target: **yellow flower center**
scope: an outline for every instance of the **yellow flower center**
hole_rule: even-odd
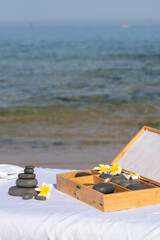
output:
[[[47,194],[50,190],[49,186],[44,185],[44,186],[39,188],[40,192],[40,194],[46,196],[44,195],[48,195]]]
[[[109,170],[111,175],[114,174],[114,173],[119,171],[119,164],[114,164],[116,165],[111,166]]]
[[[117,164],[115,165],[114,165],[109,169],[112,171],[118,171],[119,169],[119,165]]]
[[[102,172],[105,172],[109,169],[104,165],[100,167],[99,166],[99,170]]]

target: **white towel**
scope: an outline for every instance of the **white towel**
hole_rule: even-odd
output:
[[[7,164],[0,164],[0,181],[3,181],[13,179],[17,177],[20,172],[23,172],[23,168],[22,168],[18,166]]]

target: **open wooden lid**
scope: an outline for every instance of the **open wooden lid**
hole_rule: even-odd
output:
[[[111,164],[113,165],[113,164],[117,163],[124,169],[131,172],[136,173],[144,177],[148,178],[157,182],[160,182],[160,130],[148,127],[143,127],[138,133],[127,145],[113,161]]]

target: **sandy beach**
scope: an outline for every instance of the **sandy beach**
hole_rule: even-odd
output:
[[[5,164],[6,163],[13,164],[21,166],[26,166],[24,165],[32,164],[38,167],[56,168],[69,169],[90,169],[100,163],[110,163],[114,158],[122,149],[124,146],[124,144],[110,144],[103,146],[86,146],[78,147],[74,146],[70,147],[64,147],[60,146],[46,149],[37,148],[35,149],[26,147],[20,148],[22,147],[0,147],[0,162]]]

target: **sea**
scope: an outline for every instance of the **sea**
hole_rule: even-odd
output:
[[[0,146],[28,146],[34,148],[47,148],[55,146],[90,145],[104,145],[110,143],[127,143],[142,126],[146,125],[160,129],[160,23],[148,27],[144,24],[134,25],[124,29],[120,25],[98,24],[34,24],[30,24],[0,24]]]

